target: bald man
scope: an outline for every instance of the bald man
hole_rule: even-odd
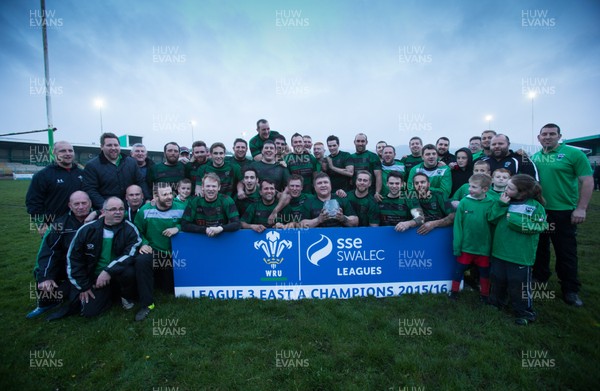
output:
[[[55,158],[51,164],[34,175],[26,196],[27,211],[31,217],[31,222],[35,224],[37,230],[42,237],[49,225],[69,211],[68,205],[70,195],[77,190],[82,190],[83,184],[83,171],[74,162],[74,149],[68,141],[59,141],[54,144],[53,149]]]
[[[71,194],[68,204],[69,212],[50,224],[42,241],[38,254],[34,275],[36,282],[36,297],[39,305],[28,314],[26,318],[33,318],[40,315],[59,304],[68,297],[70,285],[67,277],[66,260],[68,249],[77,231],[84,223],[91,211],[91,201],[86,192],[76,191]]]

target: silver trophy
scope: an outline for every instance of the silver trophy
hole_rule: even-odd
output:
[[[338,209],[340,209],[340,205],[336,199],[332,199],[325,201],[323,206],[323,210],[325,210],[330,218],[335,218],[337,214]]]

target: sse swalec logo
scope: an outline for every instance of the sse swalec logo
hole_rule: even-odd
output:
[[[331,240],[325,235],[321,234],[321,238],[317,241],[308,247],[306,254],[308,260],[315,266],[319,266],[318,262],[329,255],[333,251],[333,246]]]

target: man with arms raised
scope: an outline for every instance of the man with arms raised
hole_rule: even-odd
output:
[[[554,247],[556,258],[556,271],[561,284],[563,299],[567,304],[579,307],[584,304],[578,295],[581,284],[578,279],[577,234],[577,225],[583,223],[586,218],[586,210],[593,192],[593,182],[591,166],[584,153],[573,147],[558,142],[562,136],[559,125],[551,123],[544,125],[538,136],[538,140],[542,146],[542,150],[533,155],[532,159],[538,167],[543,196],[546,201],[545,208],[551,231],[540,234],[535,263],[533,269],[533,278],[545,283],[551,275],[550,266],[550,240]]]
[[[31,217],[31,222],[34,222],[40,235],[43,236],[49,225],[69,211],[68,203],[70,195],[74,192],[83,188],[83,173],[74,162],[74,151],[72,145],[65,141],[59,141],[54,144],[53,149],[55,157],[55,161],[34,175],[26,195],[26,201],[27,211]]]

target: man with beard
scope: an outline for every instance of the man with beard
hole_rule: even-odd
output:
[[[481,145],[483,152],[477,159],[481,159],[485,157],[488,157],[492,155],[491,146],[491,141],[493,137],[497,134],[494,130],[486,130],[482,132],[481,137]]]
[[[449,226],[453,225],[454,217],[454,210],[446,195],[439,190],[430,187],[429,178],[426,174],[418,173],[413,178],[413,184],[414,190],[408,194],[410,199],[418,202],[418,206],[415,202],[414,207],[420,207],[423,213],[424,222],[417,230],[417,234],[425,235],[435,228]],[[420,216],[414,220],[419,221]]]
[[[436,147],[438,154],[438,161],[440,161],[447,165],[449,165],[456,162],[456,157],[449,152],[449,148],[450,142],[447,137],[440,137],[436,142]]]
[[[247,154],[248,148],[247,142],[241,138],[236,138],[233,145],[233,156],[227,156],[225,161],[232,163],[236,165],[240,168],[240,172],[243,172],[249,165],[252,161],[251,159],[247,158]]]
[[[379,207],[372,195],[369,194],[372,178],[371,174],[368,171],[362,170],[357,173],[355,189],[347,193],[344,190],[338,189],[335,194],[342,198],[347,197],[347,198],[358,217],[358,226],[363,227],[374,227],[379,226],[380,221],[379,214]]]
[[[582,307],[583,303],[578,294],[581,285],[578,279],[577,236],[577,225],[582,224],[586,218],[586,211],[593,192],[593,181],[591,167],[587,158],[583,152],[570,146],[558,143],[561,137],[561,131],[558,125],[552,123],[544,125],[537,138],[543,149],[533,155],[532,160],[538,165],[542,190],[542,194],[546,202],[545,208],[551,231],[540,234],[535,263],[533,269],[533,277],[542,283],[547,281],[551,275],[550,264],[550,242],[552,242],[556,257],[556,272],[560,282],[564,302],[577,307]]]
[[[229,196],[220,193],[220,178],[214,173],[208,173],[203,177],[202,184],[202,192],[203,196],[196,197],[190,200],[185,210],[182,220],[182,231],[187,232],[206,234],[209,237],[214,237],[224,232],[234,232],[240,228],[239,215],[234,202]]]
[[[327,145],[330,155],[326,158],[327,166],[326,171],[330,177],[332,186],[332,191],[336,192],[339,189],[347,191],[351,188],[350,185],[351,180],[354,175],[354,165],[353,165],[350,153],[339,150],[340,145],[339,138],[334,135],[330,135],[327,139]]]
[[[132,146],[130,153],[131,156],[136,162],[144,180],[147,181],[147,170],[155,164],[147,155],[147,150],[145,146],[141,143],[137,143]]]
[[[388,177],[391,172],[397,172],[401,174],[403,179],[405,175],[405,166],[401,161],[396,159],[396,153],[395,148],[391,145],[385,145],[382,150],[382,176],[383,190],[382,188],[383,195],[387,194],[390,191],[387,187],[387,181]]]
[[[256,232],[260,233],[274,225],[269,222],[269,217],[273,211],[276,205],[275,200],[275,196],[276,192],[274,183],[268,179],[264,179],[260,185],[260,201],[254,203],[249,206],[241,218],[241,227],[244,229],[251,229]]]
[[[210,148],[211,161],[200,169],[198,171],[199,176],[202,177],[206,174],[211,172],[216,174],[220,179],[220,192],[229,196],[232,197],[236,192],[238,184],[241,182],[242,178],[241,172],[238,166],[225,160],[226,149],[224,144],[216,141]],[[198,183],[195,190],[195,194],[202,196],[201,187]]]
[[[367,150],[366,148],[368,143],[367,137],[364,133],[360,133],[355,136],[354,141],[356,152],[352,154],[351,161],[352,159],[355,174],[353,180],[353,184],[355,187],[356,179],[356,173],[361,170],[365,170],[371,173],[371,175],[375,178],[375,182],[370,189],[370,193],[373,194],[376,201],[380,201],[381,199],[382,183],[381,162],[377,154]]]
[[[70,284],[67,278],[66,258],[69,246],[78,229],[83,225],[85,220],[91,212],[91,201],[86,193],[82,191],[76,191],[71,194],[68,204],[69,212],[53,222],[43,238],[37,257],[36,265],[34,272],[38,302],[38,306],[25,317],[34,318],[53,308],[69,297]]]
[[[135,219],[135,223],[141,235],[142,243],[135,261],[137,287],[140,300],[140,308],[135,317],[135,321],[143,321],[155,307],[153,291],[155,276],[157,281],[157,286],[171,294],[174,292],[173,259],[171,238],[179,232],[181,228],[180,224],[186,204],[173,202],[173,194],[172,189],[167,183],[158,183],[155,205],[147,204],[141,208]]]
[[[316,158],[306,151],[303,136],[296,132],[291,138],[293,152],[284,157],[284,161],[290,174],[296,174],[302,176],[304,180],[304,185],[303,192],[311,194],[313,190],[313,178],[317,173],[321,171],[321,167]]]
[[[270,179],[275,183],[276,189],[279,192],[283,191],[284,187],[287,182],[289,177],[289,170],[278,163],[275,158],[276,151],[274,141],[266,140],[262,148],[261,160],[252,163],[251,167],[255,168],[258,176],[259,182],[265,179]],[[240,184],[238,184],[238,198],[239,198],[242,188]]]
[[[379,141],[376,145],[376,153],[380,159],[381,160],[383,160],[383,150],[386,145],[387,147],[387,142],[383,141]]]
[[[89,161],[86,165],[83,174],[83,190],[91,197],[93,209],[101,209],[106,199],[113,197],[124,199],[126,190],[132,183],[142,187],[145,199],[151,199],[151,194],[148,185],[144,180],[137,164],[134,159],[121,153],[118,137],[112,133],[103,133],[100,138],[101,150],[99,156]]]
[[[261,161],[263,157],[262,156],[262,151],[264,143],[268,140],[273,141],[279,133],[275,131],[270,131],[270,126],[267,120],[263,119],[259,119],[257,122],[257,135],[251,138],[249,144],[252,157],[256,161]]]
[[[332,197],[330,180],[326,173],[321,172],[316,175],[314,184],[316,197],[310,199],[304,204],[303,211],[305,219],[300,222],[300,226],[309,228],[320,227],[354,227],[358,225],[358,218],[352,207],[347,199]]]
[[[67,270],[69,279],[73,285],[71,289],[71,300],[79,301],[81,305],[81,315],[87,317],[94,317],[110,307],[112,302],[112,285],[119,285],[123,306],[128,309],[136,289],[135,278],[134,257],[141,242],[137,229],[133,224],[128,221],[124,220],[124,206],[123,201],[116,197],[110,197],[105,200],[102,210],[104,216],[93,222],[85,224],[77,232],[70,246],[67,256]]]
[[[423,145],[421,137],[412,137],[409,141],[409,146],[411,154],[402,158],[401,162],[405,167],[405,173],[404,180],[407,181],[411,170],[415,166],[423,162],[422,153],[422,149]]]
[[[74,162],[74,151],[72,145],[65,141],[59,141],[54,144],[53,149],[55,157],[55,161],[34,175],[26,195],[26,201],[27,211],[30,215],[30,221],[35,224],[39,234],[43,236],[49,225],[69,211],[68,203],[70,195],[74,192],[83,188],[83,172]]]
[[[491,151],[491,155],[480,159],[486,161],[490,164],[490,169],[492,173],[497,169],[502,168],[506,169],[511,172],[511,176],[518,174],[527,174],[533,177],[534,179],[539,180],[536,166],[531,160],[524,156],[514,152],[509,149],[510,143],[508,136],[502,134],[498,134],[492,138],[490,145]]]
[[[207,163],[209,154],[208,149],[205,142],[201,141],[195,141],[192,145],[192,160],[185,165],[185,176],[192,181],[192,189],[195,189],[196,184],[201,182],[202,177],[198,175],[198,172],[201,167]]]
[[[256,169],[249,167],[244,170],[243,177],[242,181],[243,189],[240,194],[238,185],[238,193],[234,198],[235,203],[239,213],[243,215],[248,207],[253,203],[260,201],[260,194],[258,186],[258,181]]]
[[[451,170],[448,165],[438,166],[438,156],[436,147],[431,144],[426,144],[422,150],[423,162],[413,167],[409,175],[407,186],[408,190],[414,190],[413,179],[418,173],[425,174],[429,179],[428,184],[433,189],[439,190],[447,197],[449,197],[452,187]]]
[[[153,190],[154,194],[158,183],[168,183],[175,192],[177,184],[181,179],[185,178],[185,165],[179,161],[179,155],[180,151],[179,146],[176,142],[170,142],[164,145],[164,151],[165,161],[155,165],[148,171],[148,184]]]

